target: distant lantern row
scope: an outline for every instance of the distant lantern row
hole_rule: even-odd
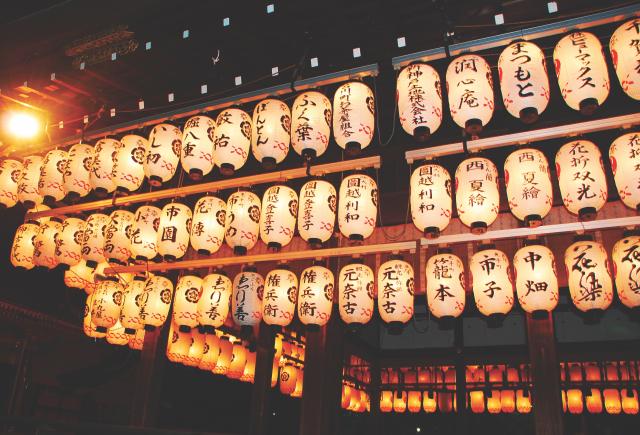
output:
[[[598,147],[592,141],[578,140],[563,145],[558,151],[555,158],[555,168],[562,200],[568,211],[584,220],[594,219],[597,213],[607,202],[608,190],[603,160]],[[553,189],[549,164],[544,154],[535,148],[521,148],[510,154],[504,162],[504,176],[509,207],[514,216],[529,226],[539,226],[553,206]],[[456,207],[460,221],[476,233],[482,233],[497,219],[500,204],[497,166],[485,157],[470,157],[459,164],[455,174]],[[450,223],[452,212],[452,181],[447,169],[433,163],[428,163],[419,167],[413,172],[410,182],[410,203],[413,222],[429,238],[437,237]],[[609,155],[612,170],[619,195],[625,205],[636,210],[640,207],[640,133],[627,133],[616,139],[610,146]]]
[[[608,97],[610,86],[609,75],[602,45],[596,36],[591,33],[579,31],[565,36],[556,45],[552,55],[561,95],[568,106],[587,115],[592,114]],[[527,41],[515,41],[503,50],[498,60],[498,70],[503,103],[509,113],[527,123],[535,122],[548,105],[550,97],[550,87],[544,52],[536,45]],[[446,87],[450,112],[454,122],[472,135],[476,135],[491,120],[494,109],[494,90],[490,65],[480,55],[466,54],[453,60],[446,70]],[[441,88],[441,80],[437,71],[427,64],[417,63],[406,67],[400,72],[397,81],[398,112],[403,129],[420,141],[424,141],[440,127],[443,117],[443,100]],[[621,25],[610,38],[609,49],[617,77],[624,92],[635,100],[640,100],[640,71],[637,67],[640,57],[637,41],[640,35],[640,19],[636,18]]]

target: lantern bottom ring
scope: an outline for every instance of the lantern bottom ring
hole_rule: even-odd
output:
[[[526,226],[530,228],[534,228],[538,227],[542,225],[542,216],[538,214],[533,214],[526,216],[524,221]]]
[[[277,163],[275,158],[271,157],[264,157],[261,161],[262,167],[266,170],[271,170],[275,169]]]
[[[235,173],[235,166],[229,163],[222,163],[220,166],[220,173],[224,176],[233,176]]]
[[[493,313],[488,316],[487,321],[487,326],[490,328],[496,328],[501,327],[506,317],[506,314],[500,313]]]
[[[96,332],[105,333],[108,331],[106,327],[102,326],[96,326],[95,328]]]
[[[317,153],[315,149],[310,148],[306,148],[301,151],[301,155],[305,161],[310,161],[317,157]]]
[[[468,120],[465,122],[465,129],[466,133],[467,133],[473,137],[475,136],[477,137],[482,130],[483,129],[483,125],[481,120],[477,118],[473,118]]]
[[[479,221],[478,221],[471,223],[470,227],[471,229],[471,233],[477,235],[486,233],[488,228],[487,223]]]
[[[115,188],[117,193],[125,196],[130,194],[131,192],[129,189],[123,186],[119,186]]]
[[[351,141],[346,144],[345,149],[346,154],[351,157],[359,155],[361,152],[362,148],[360,143],[355,141]]]
[[[169,254],[162,256],[163,260],[167,262],[174,262],[177,260],[176,256]]]
[[[144,330],[147,332],[151,332],[155,331],[156,327],[156,326],[148,324],[145,324],[144,326]]]
[[[211,325],[201,325],[202,333],[207,334],[215,334],[215,327],[214,327]]]
[[[243,246],[235,246],[233,249],[234,255],[243,256],[247,254],[247,247]]]
[[[69,270],[70,269],[70,265],[62,263],[59,264],[60,270],[65,271]]]
[[[579,210],[578,214],[581,221],[591,221],[595,219],[597,211],[596,211],[595,207],[584,207]]]
[[[92,260],[86,260],[86,265],[87,267],[95,269],[97,267],[98,263],[96,261]]]
[[[364,236],[360,234],[351,234],[348,236],[349,240],[354,241],[364,241]]]
[[[431,133],[429,127],[425,126],[419,126],[413,129],[413,136],[417,143],[423,143],[427,141],[430,137]]]
[[[278,252],[281,250],[282,246],[282,244],[278,242],[270,242],[267,244],[267,248],[272,251],[277,252]]]
[[[388,332],[391,335],[400,335],[402,332],[404,328],[404,324],[402,322],[396,321],[392,321],[387,324]]]
[[[579,103],[579,110],[582,115],[589,116],[593,114],[599,107],[598,99],[594,98],[586,98]]]
[[[207,256],[211,255],[211,252],[209,250],[200,248],[202,249],[198,249],[197,252],[198,254]]]
[[[151,175],[149,178],[149,184],[154,187],[160,187],[162,184],[162,178],[156,175]]]
[[[179,332],[188,333],[192,332],[191,331],[191,327],[190,327],[186,325],[179,325]]]
[[[539,115],[538,110],[534,107],[527,107],[520,110],[519,115],[520,120],[525,124],[530,124],[534,123],[539,119]]]
[[[122,266],[126,266],[127,262],[116,258],[107,258],[107,260],[108,262],[116,264]]]
[[[125,328],[124,333],[128,335],[134,335],[136,334],[136,330],[132,328]]]
[[[94,192],[98,198],[103,198],[108,196],[110,192],[106,189],[102,187],[96,187],[94,190]]]
[[[195,168],[193,168],[189,170],[188,174],[190,179],[195,181],[199,181],[202,180],[203,176],[204,175],[202,170]]]
[[[534,320],[543,320],[548,318],[549,312],[550,311],[542,310],[534,310],[531,314]]]
[[[309,238],[307,242],[312,249],[318,249],[322,248],[323,244],[322,240],[321,240],[318,238]]]
[[[23,200],[23,205],[28,209],[34,208],[35,206],[36,205],[34,201],[29,200],[25,200],[24,202]],[[0,204],[0,206],[4,209],[6,209],[6,207],[4,204]],[[639,205],[640,207],[640,204]]]
[[[423,231],[424,237],[428,239],[435,239],[439,237],[440,235],[440,230],[438,227],[432,226],[428,226],[430,227],[425,227]]]
[[[54,207],[56,203],[56,201],[54,197],[50,195],[45,195],[43,198],[43,204],[44,204],[50,207]],[[5,208],[7,207],[3,204],[0,204],[3,207],[1,208]]]
[[[67,193],[65,200],[70,203],[75,203],[80,200],[81,196],[78,192],[71,191]]]

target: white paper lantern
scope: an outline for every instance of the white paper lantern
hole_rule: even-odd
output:
[[[157,236],[158,253],[162,256],[165,261],[174,261],[183,257],[187,250],[189,243],[189,234],[191,229],[192,213],[190,208],[183,204],[172,202],[163,207],[161,214]]]
[[[610,273],[606,250],[601,243],[590,240],[578,240],[568,247],[565,252],[564,261],[566,266],[568,286],[573,303],[581,312],[588,312],[594,310],[603,310],[609,307],[613,299],[613,285]]]
[[[50,151],[46,154],[42,164],[38,186],[39,193],[43,198],[44,203],[50,205],[63,199],[65,195],[64,180],[64,174],[66,167],[67,159],[68,155],[66,151],[54,149]]]
[[[225,239],[228,245],[234,250],[234,254],[239,255],[245,255],[248,250],[254,247],[258,239],[261,208],[261,203],[259,197],[252,192],[246,191],[239,191],[231,194],[227,200],[227,204],[225,222]]]
[[[621,200],[627,206],[633,209],[640,210],[640,170],[635,170],[640,167],[640,134],[636,133],[627,133],[614,140],[609,149],[609,157],[616,187]]]
[[[188,357],[190,348],[193,340],[190,332],[185,332],[179,331],[177,325],[171,324],[169,331],[167,347],[166,348],[166,355],[168,360],[174,363],[183,363]]]
[[[262,316],[265,323],[270,325],[288,326],[293,319],[295,313],[298,289],[298,280],[295,273],[287,269],[280,268],[269,271],[265,279],[265,284],[262,311]]]
[[[420,142],[424,142],[440,127],[442,120],[442,101],[441,82],[438,72],[427,64],[415,63],[404,68],[398,76],[396,86],[398,105],[398,112],[402,127],[407,133],[412,135]]]
[[[220,168],[220,173],[228,177],[232,175],[246,163],[250,151],[251,141],[251,132],[252,128],[250,116],[245,112],[239,109],[229,108],[220,113],[216,119],[216,126],[214,135],[213,150],[213,163]]]
[[[206,344],[205,339],[205,334],[200,333],[196,328],[190,331],[192,341],[187,355],[183,362],[186,366],[193,367],[198,367],[204,353]]]
[[[100,332],[96,330],[96,326],[93,324],[91,312],[95,295],[96,294],[90,293],[87,296],[84,309],[83,324],[83,331],[88,337],[95,338],[103,338],[106,336],[106,332]]]
[[[130,237],[133,223],[135,218],[134,214],[126,210],[117,210],[110,214],[110,220],[105,230],[104,249],[105,258],[110,262],[118,264],[124,265],[128,262],[132,255],[131,250],[131,244]]]
[[[135,191],[141,187],[145,175],[144,164],[148,147],[148,140],[138,135],[125,135],[121,140],[122,146],[115,152],[113,160],[114,160],[112,177],[116,184],[116,190],[126,193]]]
[[[125,329],[118,320],[115,325],[108,329],[106,336],[106,340],[109,344],[123,346],[129,344],[129,336],[125,333]]]
[[[264,288],[264,279],[257,271],[255,267],[245,267],[244,270],[236,275],[233,281],[233,291],[231,300],[232,304],[232,315],[235,323],[246,329],[259,324],[262,317],[262,308]]]
[[[555,47],[553,55],[556,73],[558,77],[558,81],[562,96],[569,107],[586,115],[592,114],[608,97],[610,85],[606,62],[601,44],[597,37],[591,33],[578,31],[570,34],[562,38]]]
[[[40,224],[38,231],[33,241],[34,251],[33,259],[35,266],[42,266],[51,269],[55,268],[58,264],[55,253],[56,247],[55,239],[57,234],[62,231],[62,222],[57,218],[53,218]]]
[[[357,155],[370,144],[374,134],[375,122],[375,100],[372,90],[364,83],[357,81],[342,84],[335,92],[333,102],[333,130],[336,143],[350,155]]]
[[[428,308],[433,316],[440,319],[447,319],[456,318],[460,316],[464,310],[466,299],[464,272],[464,265],[459,257],[449,252],[442,252],[430,257],[426,265],[426,295]]]
[[[24,159],[23,163],[23,167],[20,178],[18,182],[17,196],[19,201],[23,203],[27,208],[31,208],[42,202],[43,198],[39,192],[38,185],[40,177],[40,174],[43,163],[43,157],[34,155]]]
[[[216,272],[207,275],[203,280],[202,285],[202,293],[197,307],[198,321],[200,325],[204,326],[207,333],[212,333],[214,329],[223,325],[227,319],[232,292],[232,281],[223,273]]]
[[[341,319],[346,323],[355,326],[362,325],[369,322],[372,318],[374,307],[374,294],[375,290],[374,277],[374,272],[370,267],[362,263],[354,260],[350,264],[344,265],[340,271],[338,279],[339,291],[339,310]]]
[[[507,314],[512,308],[514,303],[514,289],[509,270],[509,261],[505,253],[492,247],[487,247],[487,249],[482,249],[475,253],[471,258],[469,264],[472,280],[473,293],[476,305],[479,311],[486,316],[497,318]]]
[[[607,201],[608,191],[605,173],[601,154],[598,148],[592,141],[578,140],[563,145],[556,154],[556,171],[563,202],[568,211],[579,216],[581,220],[589,220],[594,219],[597,211],[601,209]]]
[[[331,103],[327,97],[320,93],[315,91],[311,91],[300,94],[293,103],[292,110],[291,143],[295,151],[305,159],[311,159],[321,156],[326,150],[328,146],[331,132],[331,122],[332,116]]]
[[[34,242],[39,230],[39,224],[29,221],[18,227],[15,234],[12,245],[10,255],[10,261],[13,266],[17,268],[22,268],[26,270],[31,270],[34,266]]]
[[[486,232],[488,226],[494,222],[499,212],[499,205],[498,172],[496,167],[490,160],[480,157],[473,157],[465,160],[458,166],[455,174],[456,200],[456,205],[460,221],[471,228],[472,233],[479,234]]]
[[[412,174],[410,181],[410,202],[412,219],[417,228],[428,238],[436,238],[448,226],[451,218],[452,209],[451,186],[451,178],[447,170],[439,165],[427,164],[417,168]]]
[[[62,221],[62,230],[55,235],[55,253],[56,261],[60,264],[68,266],[72,266],[78,264],[82,258],[82,246],[84,238],[84,230],[86,223],[81,219],[70,217]]]
[[[106,138],[98,141],[95,146],[90,176],[90,184],[98,196],[105,196],[116,189],[116,181],[113,177],[113,169],[115,161],[115,157],[118,150],[122,147],[122,143],[116,139]]]
[[[110,217],[104,214],[98,213],[94,213],[87,218],[83,233],[82,254],[82,258],[86,260],[89,267],[94,267],[99,263],[105,261],[104,250],[104,237],[106,232],[106,228],[110,221]]]
[[[67,287],[80,289],[85,291],[88,295],[93,292],[95,285],[93,282],[93,273],[94,269],[87,266],[85,260],[81,259],[79,263],[69,267],[64,273],[64,283]]]
[[[323,326],[327,323],[331,315],[333,306],[334,280],[334,275],[328,268],[318,265],[314,265],[305,269],[301,273],[297,304],[298,316],[301,322],[309,328],[315,328]]]
[[[291,242],[295,232],[296,221],[298,210],[298,198],[296,192],[292,189],[284,185],[277,185],[268,188],[265,192],[262,200],[262,204],[260,222],[260,236],[262,240],[269,248],[277,251]]]
[[[290,133],[291,129],[291,113],[289,108],[284,102],[273,99],[265,99],[256,105],[253,112],[252,125],[251,146],[254,157],[261,163],[265,169],[270,170],[274,169],[275,165],[283,161],[286,157],[288,153],[291,139]]]
[[[637,68],[640,63],[640,50],[638,46],[638,41],[640,38],[640,18],[636,17],[618,27],[611,37],[609,44],[609,48],[613,64],[620,84],[625,93],[635,100],[640,100],[640,70]]]
[[[94,148],[87,144],[80,143],[72,146],[69,150],[68,157],[64,173],[64,187],[69,200],[74,201],[86,196],[91,191],[90,177],[92,166],[92,161],[94,153]]]
[[[173,294],[173,285],[171,281],[165,277],[156,275],[149,278],[146,282],[144,291],[141,298],[141,306],[140,316],[145,325],[145,330],[152,330],[156,327],[163,325],[167,318]]]
[[[615,282],[618,296],[623,305],[630,308],[635,308],[640,306],[640,236],[634,235],[629,235],[617,242],[613,247],[612,256],[614,271]]]
[[[182,146],[182,133],[178,127],[166,123],[162,123],[154,126],[150,133],[147,144],[146,157],[143,166],[145,175],[149,181],[150,186],[159,186],[168,181],[174,176],[179,165]]]
[[[105,332],[119,321],[121,311],[124,288],[114,277],[109,277],[98,284],[91,309],[91,319],[98,332]]]
[[[246,348],[243,346],[242,342],[235,342],[233,346],[231,362],[228,370],[226,376],[231,379],[238,379],[242,376],[246,362],[247,352]]]
[[[157,236],[160,223],[160,219],[162,212],[158,207],[146,205],[138,208],[135,214],[131,229],[130,239],[131,247],[131,256],[136,260],[150,260],[157,256]]]
[[[206,175],[210,173],[214,166],[213,159],[213,146],[215,126],[215,121],[207,116],[195,116],[186,121],[184,126],[182,140],[182,150],[180,160],[183,169],[188,173],[190,178],[194,180],[200,180]]]
[[[537,315],[552,311],[557,306],[559,297],[558,284],[553,253],[544,245],[531,245],[520,248],[514,256],[515,285],[519,302],[525,312]]]
[[[211,371],[215,374],[222,375],[226,375],[229,369],[233,355],[233,344],[227,336],[222,336],[219,341],[219,345],[220,351],[214,369]]]
[[[220,350],[219,343],[219,337],[214,333],[209,334],[205,334],[205,343],[202,357],[198,366],[199,369],[204,370],[210,371],[214,369],[217,360],[219,355]]]
[[[505,48],[499,58],[498,67],[501,90],[504,106],[510,114],[528,124],[535,122],[547,106],[550,98],[550,87],[546,67],[545,55],[541,49],[534,43],[523,41],[517,41]]]
[[[194,208],[190,237],[191,246],[201,255],[209,255],[218,251],[224,241],[225,229],[226,203],[222,200],[213,196],[206,196],[199,199]]]
[[[378,189],[375,181],[369,176],[362,174],[354,174],[346,177],[342,180],[339,191],[338,214],[338,220],[340,232],[351,240],[363,240],[369,237],[373,232],[375,228],[377,220]]]
[[[455,123],[466,130],[471,136],[476,136],[491,119],[494,111],[494,98],[491,68],[484,58],[471,54],[467,54],[454,59],[448,66],[446,74],[446,84],[448,95],[450,113]]]
[[[144,327],[144,322],[141,313],[145,299],[144,293],[146,284],[146,278],[143,276],[135,276],[131,282],[125,287],[120,317],[120,322],[125,329],[125,333],[130,335],[136,333],[135,330],[142,330]]]
[[[187,275],[180,277],[176,285],[174,294],[173,317],[173,322],[178,326],[180,331],[187,332],[192,328],[198,325],[198,304],[203,292],[203,279],[193,275]]]
[[[542,220],[549,212],[553,204],[553,188],[547,159],[541,151],[531,148],[523,148],[515,151],[509,155],[505,161],[504,167],[506,188],[509,206],[513,215],[530,227],[536,227],[542,224]]]
[[[413,268],[410,263],[398,258],[394,258],[387,261],[380,266],[377,273],[378,303],[378,309],[382,320],[390,326],[393,330],[397,330],[402,325],[408,323],[412,318],[414,310],[414,273]]]
[[[336,215],[336,205],[337,201],[336,190],[331,183],[323,180],[312,180],[305,183],[302,187],[300,193],[298,220],[298,231],[301,238],[313,246],[318,247],[331,238],[334,230]]]

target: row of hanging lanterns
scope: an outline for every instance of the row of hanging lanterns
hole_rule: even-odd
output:
[[[563,412],[573,414],[582,414],[586,411],[591,414],[598,414],[602,413],[604,408],[607,414],[617,415],[622,413],[630,415],[637,415],[640,409],[637,390],[633,389],[623,389],[609,388],[601,389],[597,388],[579,389],[574,388],[561,391],[562,398]]]
[[[357,413],[370,412],[370,398],[368,393],[363,389],[356,387],[355,385],[343,382],[341,396],[341,408],[351,412]]]

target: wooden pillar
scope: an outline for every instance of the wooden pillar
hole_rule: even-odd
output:
[[[168,328],[163,328],[159,327],[152,331],[146,331],[145,335],[143,348],[140,355],[140,361],[135,386],[133,392],[133,397],[131,421],[131,425],[142,427],[150,427],[154,425],[156,419],[159,399],[161,392],[163,375],[162,374],[165,362],[165,352],[167,340]]]
[[[256,361],[254,381],[251,400],[251,410],[249,426],[249,435],[263,435],[268,433],[268,421],[270,409],[271,380],[274,356],[275,352],[274,348],[275,342],[275,330],[262,322],[258,330],[258,336],[256,344]]]
[[[537,319],[530,314],[526,314],[527,330],[532,379],[533,383],[533,410],[535,430],[536,435],[563,435],[563,425],[562,406],[560,388],[559,362],[557,356],[552,314],[548,313],[544,318]]]
[[[16,355],[15,360],[15,376],[8,405],[7,415],[12,416],[20,416],[22,412],[25,390],[28,384],[29,366],[29,350],[30,340],[28,336],[25,336],[15,343],[15,351]]]
[[[459,317],[456,321],[454,329],[454,342],[456,353],[455,365],[456,373],[456,433],[460,435],[468,433],[467,422],[466,395],[467,397],[466,384],[466,365],[463,353],[464,344],[463,325],[463,318]]]

